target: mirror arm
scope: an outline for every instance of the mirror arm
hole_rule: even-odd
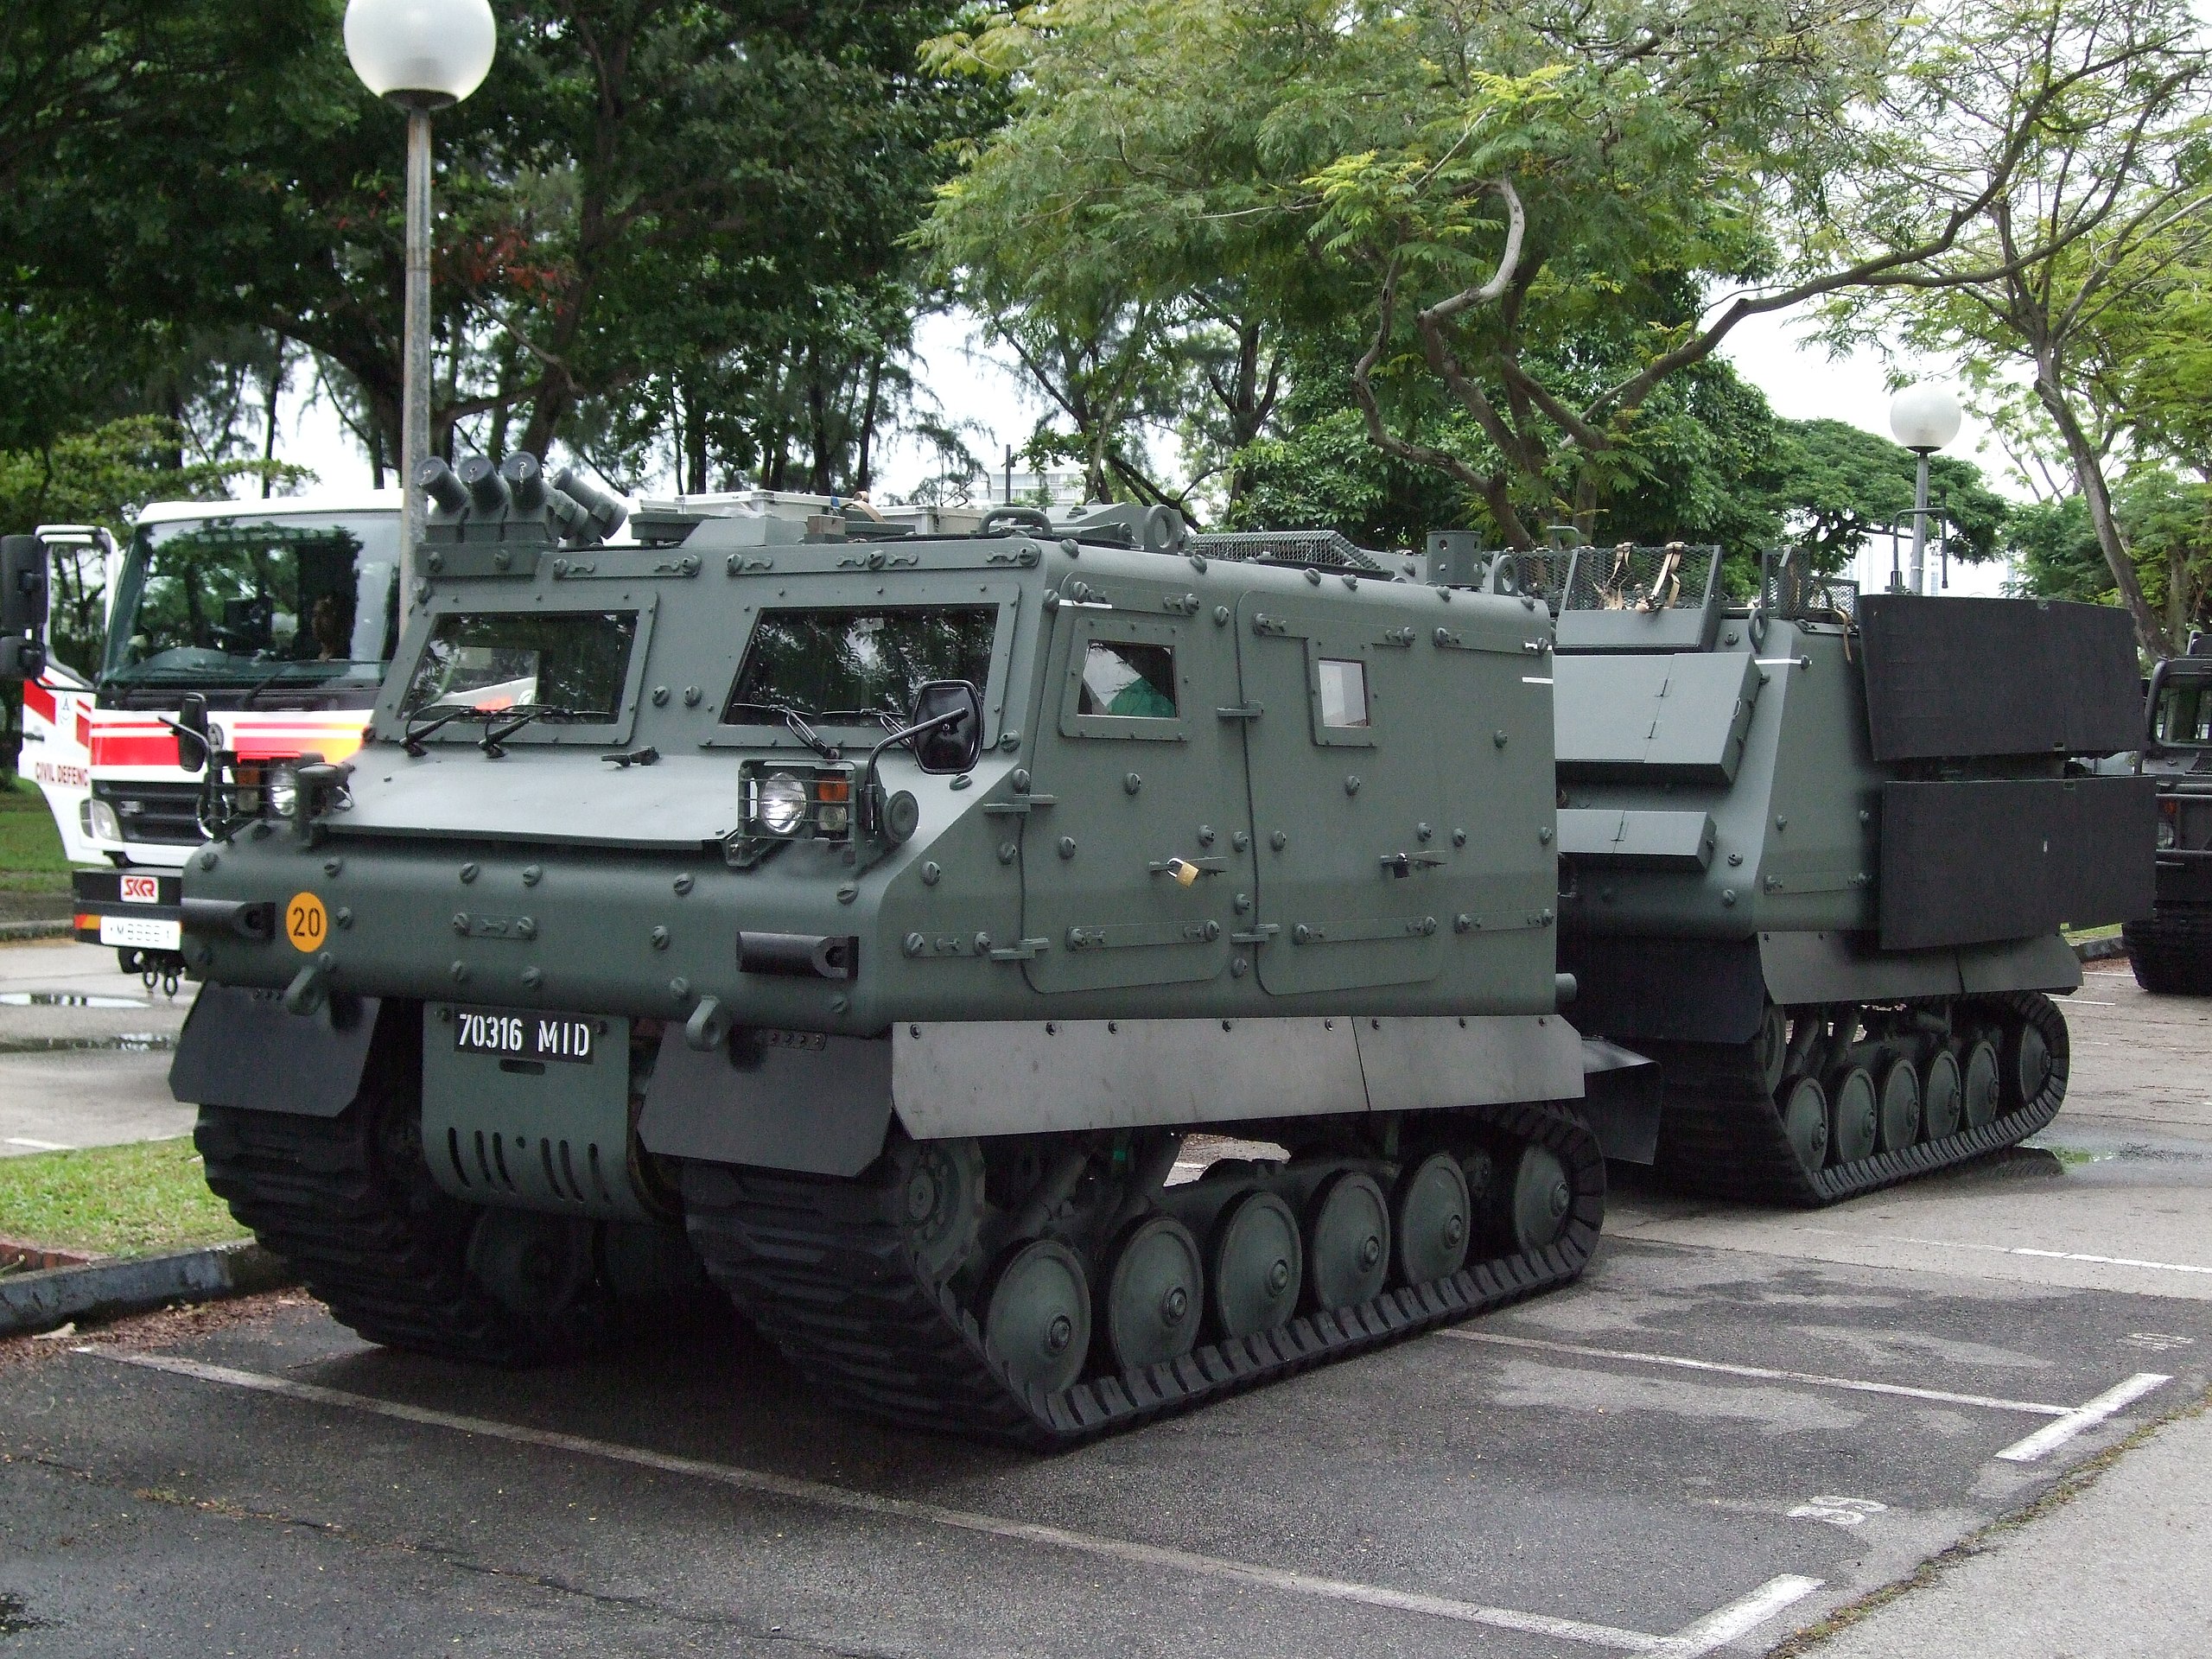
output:
[[[869,821],[867,828],[876,829],[875,774],[879,758],[890,747],[904,745],[910,747],[916,738],[969,717],[969,710],[957,709],[892,733],[871,749],[860,772],[860,792]]]

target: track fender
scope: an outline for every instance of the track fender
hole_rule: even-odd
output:
[[[336,996],[314,1014],[293,1014],[284,1008],[281,993],[207,983],[199,990],[179,1039],[168,1078],[173,1094],[180,1102],[331,1119],[344,1111],[358,1092],[380,1014],[381,1001],[374,997]]]

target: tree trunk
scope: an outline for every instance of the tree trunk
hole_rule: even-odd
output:
[[[2142,648],[2156,660],[2174,653],[2164,624],[2147,601],[2115,517],[2101,461],[2063,392],[2053,353],[2047,348],[2038,354],[2036,391],[2064,442],[2102,552],[2122,601],[2133,620]]]
[[[694,388],[688,383],[679,384],[678,397],[682,412],[686,492],[696,494],[707,493],[709,466],[707,436],[700,401]]]
[[[280,334],[276,338],[275,353],[265,387],[265,426],[263,459],[265,465],[273,462],[278,432],[278,401],[285,376],[288,340]],[[261,491],[263,499],[270,499],[273,491],[273,479],[264,471]]]

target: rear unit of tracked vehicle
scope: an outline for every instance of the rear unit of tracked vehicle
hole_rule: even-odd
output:
[[[1849,582],[1802,580],[1788,563],[1769,569],[1756,604],[1730,607],[1719,592],[1718,549],[1574,549],[1532,572],[1557,607],[1556,692],[1563,963],[1580,981],[1577,1022],[1660,1060],[1666,1100],[1657,1164],[1666,1175],[1698,1192],[1771,1202],[1821,1205],[2014,1143],[2048,1122],[2063,1098],[2070,1060],[2065,1023],[2051,997],[2078,988],[2081,969],[2059,930],[2126,920],[2151,908],[2152,784],[2137,775],[2098,775],[2095,762],[2139,743],[2133,634],[2125,613],[2105,607],[2015,600],[1859,595]]]

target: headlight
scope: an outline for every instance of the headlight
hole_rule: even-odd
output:
[[[797,834],[804,823],[808,802],[806,787],[800,779],[788,773],[778,772],[761,780],[758,785],[754,814],[761,827],[771,835],[784,838]]]
[[[118,818],[112,806],[107,801],[88,798],[80,804],[79,814],[80,826],[88,836],[99,840],[120,842],[123,838]]]
[[[2158,821],[2155,832],[2155,842],[2158,849],[2164,850],[2174,848],[2178,840],[2176,824],[2171,817],[2161,815]]]
[[[296,766],[291,762],[270,767],[264,774],[264,797],[268,808],[268,817],[289,817],[295,810],[297,791]]]

